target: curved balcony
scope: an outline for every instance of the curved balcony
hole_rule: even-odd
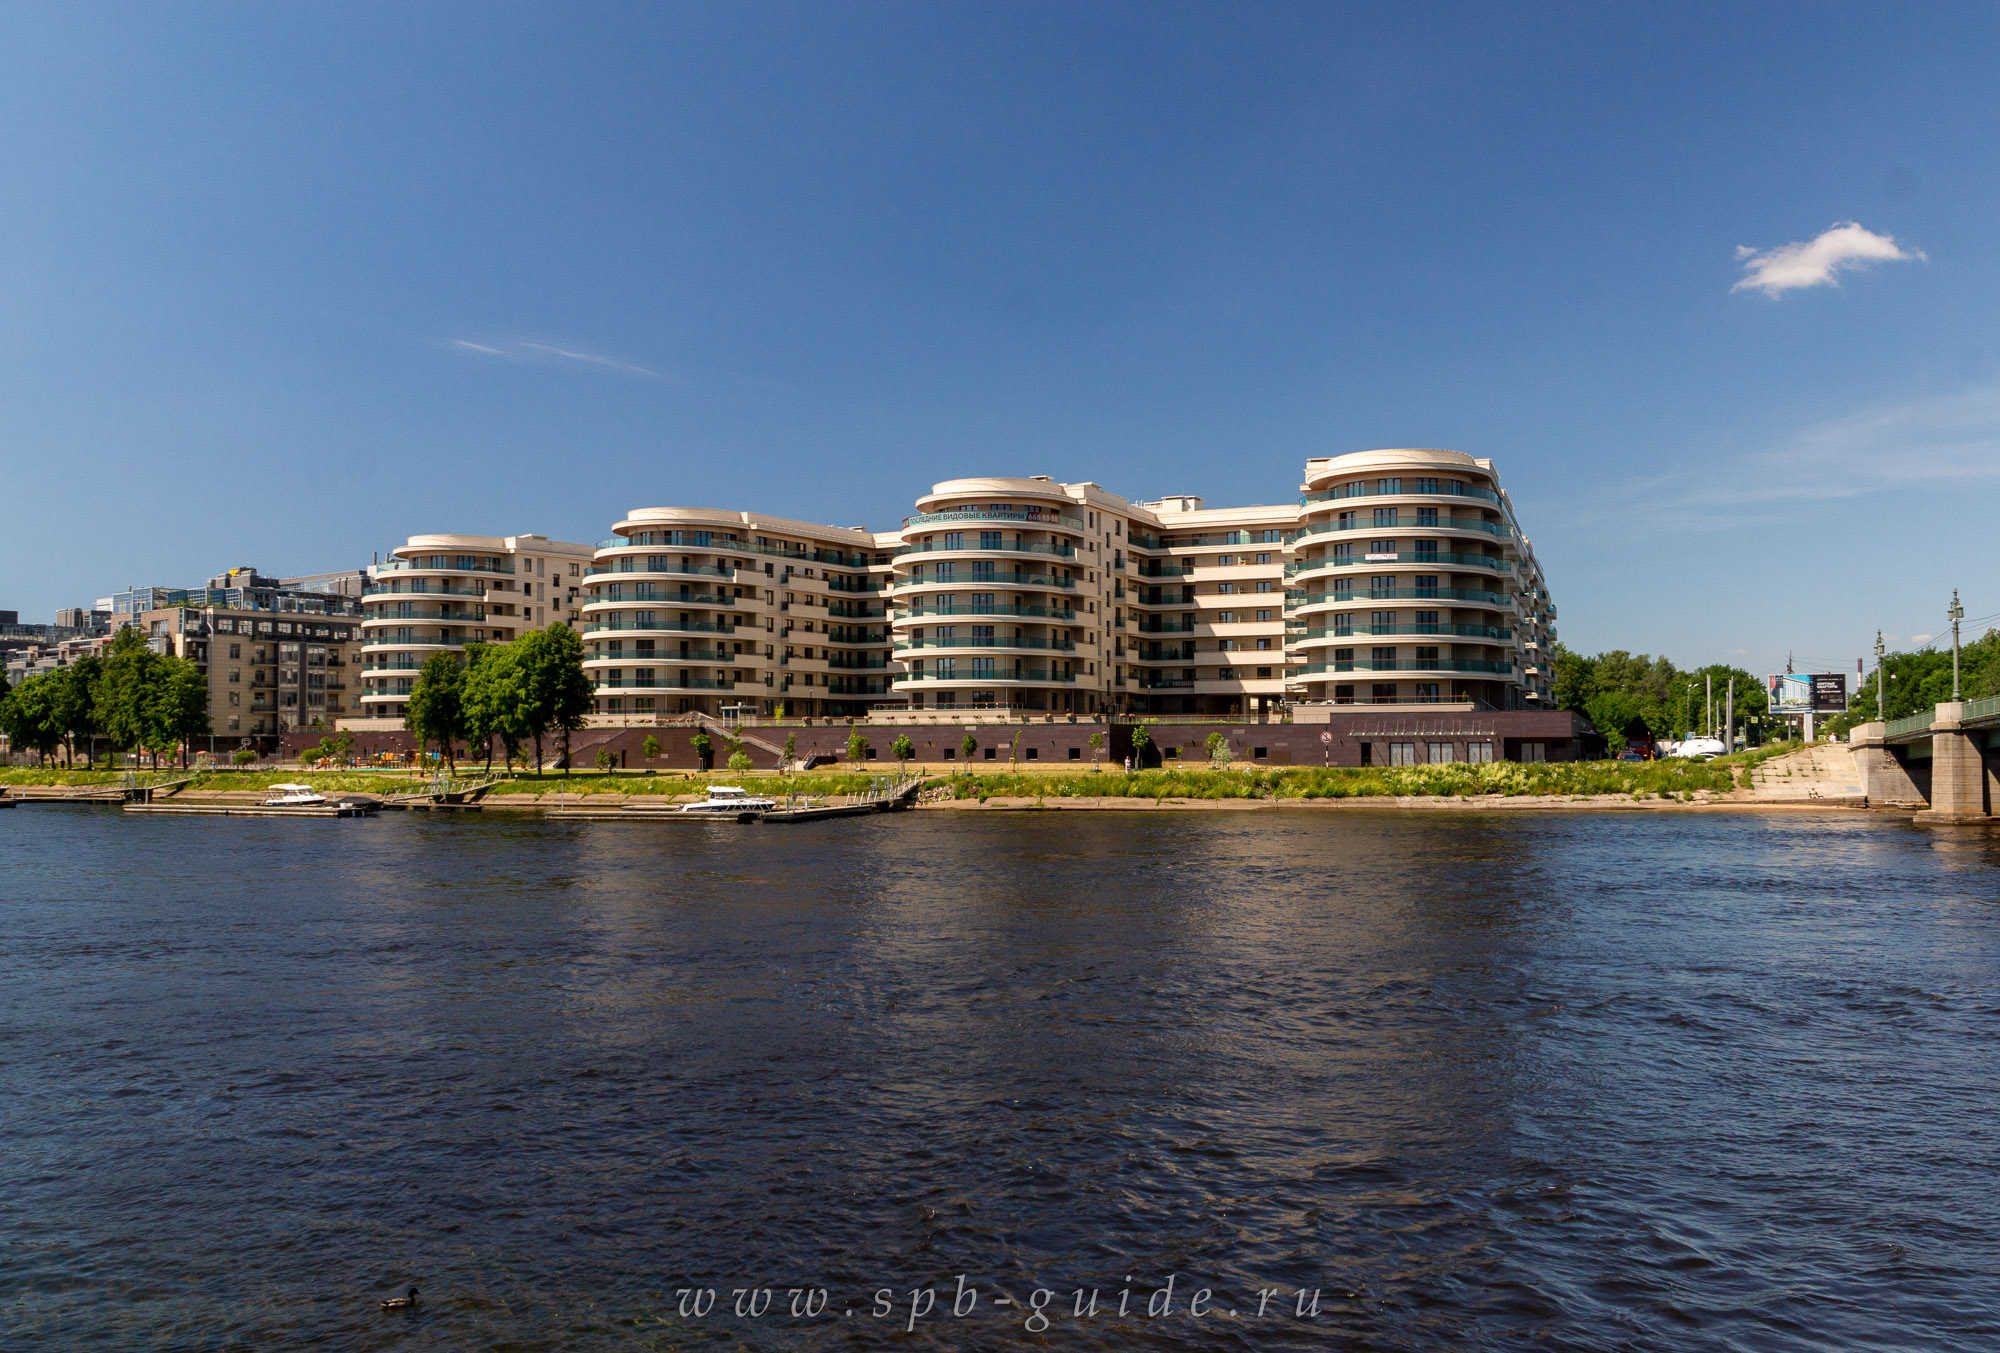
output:
[[[1037,554],[1067,559],[1075,559],[1077,552],[1073,546],[1048,544],[999,542],[974,544],[962,542],[958,544],[934,543],[917,543],[903,545],[894,551],[893,557],[898,558],[911,554],[940,553],[975,555],[990,553],[1014,553]]]
[[[1076,675],[1055,672],[1051,669],[1015,668],[983,672],[954,670],[944,671],[905,672],[894,675],[894,684],[899,688],[906,682],[946,683],[973,686],[1030,685],[1054,685],[1075,684]]]
[[[621,591],[589,594],[580,599],[581,609],[588,612],[595,608],[612,606],[667,607],[686,606],[733,609],[739,602],[750,603],[750,597],[741,598],[715,593],[695,593],[657,592],[630,594]]]
[[[1324,639],[1349,639],[1387,636],[1443,637],[1472,639],[1496,643],[1510,641],[1512,630],[1498,627],[1440,623],[1433,625],[1399,625],[1322,628],[1308,629],[1290,636],[1289,643],[1312,643]]]
[[[598,668],[628,667],[638,665],[653,665],[722,664],[741,663],[753,656],[747,653],[735,654],[719,649],[669,649],[656,652],[631,652],[605,653],[586,656],[582,664],[587,671]]]
[[[1444,672],[1507,675],[1515,671],[1512,661],[1441,657],[1436,659],[1407,659],[1385,660],[1363,659],[1318,663],[1292,666],[1287,673],[1288,680],[1318,673],[1379,672]]]
[[[1291,540],[1296,541],[1323,534],[1385,531],[1462,532],[1511,539],[1512,533],[1505,524],[1467,517],[1439,517],[1432,519],[1405,518],[1399,513],[1388,521],[1367,520],[1321,522],[1306,526],[1293,533]]]
[[[427,635],[400,637],[378,635],[364,638],[361,647],[365,650],[397,650],[429,648],[461,648],[469,645],[497,642],[493,640]]]
[[[946,587],[960,587],[972,589],[1047,590],[1074,591],[1077,586],[1075,579],[1023,572],[978,574],[953,572],[949,574],[897,579],[884,590],[900,593],[923,589]]]
[[[1029,508],[1002,509],[969,506],[917,514],[903,520],[904,531],[922,530],[958,523],[970,523],[994,521],[1035,527],[1046,530],[1063,530],[1080,535],[1086,530],[1083,519],[1048,510]]]
[[[1311,559],[1285,565],[1285,577],[1289,579],[1331,569],[1399,565],[1444,569],[1461,568],[1479,568],[1502,572],[1512,571],[1512,564],[1501,557],[1452,551],[1426,552],[1397,551],[1393,553],[1358,554]]]
[[[364,607],[368,605],[368,598],[387,596],[398,597],[459,596],[484,599],[489,596],[490,590],[482,586],[466,588],[424,586],[423,580],[414,580],[409,584],[398,583],[391,586],[364,587],[362,594]]]
[[[735,633],[739,627],[731,624],[700,621],[677,622],[671,621],[651,621],[641,622],[605,621],[592,617],[586,619],[581,635],[586,641],[601,633]]]
[[[370,626],[402,624],[412,620],[435,620],[462,623],[483,623],[488,616],[484,607],[465,607],[459,608],[406,606],[395,610],[379,609],[370,611],[361,616],[360,624],[365,629]]]
[[[735,569],[712,565],[621,567],[594,565],[582,571],[585,579],[606,575],[632,576],[641,578],[651,576],[684,576],[729,577],[734,576]]]
[[[504,560],[494,563],[460,558],[441,563],[428,562],[428,557],[423,560],[411,560],[397,559],[369,566],[368,571],[371,576],[382,573],[482,573],[512,575],[516,571],[512,562]]]
[[[733,679],[696,677],[689,676],[676,678],[656,678],[650,681],[634,679],[604,679],[593,681],[592,692],[644,693],[722,690],[734,690],[737,684]]]
[[[1013,616],[1042,619],[1056,623],[1075,623],[1077,613],[1074,609],[1017,604],[996,604],[977,606],[937,606],[907,605],[892,616],[892,624],[899,626],[916,620],[930,618],[959,618],[993,616]]]
[[[1505,609],[1512,608],[1512,599],[1505,594],[1479,589],[1449,588],[1400,588],[1363,592],[1299,592],[1287,597],[1284,608],[1288,612],[1315,609],[1322,606],[1357,606],[1396,601],[1439,602],[1456,602]]]
[[[945,640],[899,641],[892,647],[895,653],[923,650],[947,651],[968,650],[1016,650],[1074,652],[1078,646],[1072,640],[995,637],[974,637]]]
[[[1437,488],[1419,489],[1412,487],[1421,481],[1418,477],[1374,476],[1368,480],[1304,494],[1299,500],[1300,507],[1308,507],[1317,503],[1364,497],[1424,497],[1471,498],[1498,504],[1500,496],[1493,490],[1470,484],[1454,488],[1449,481],[1439,479]],[[1377,487],[1378,480],[1386,477],[1401,484],[1397,489],[1382,489]]]

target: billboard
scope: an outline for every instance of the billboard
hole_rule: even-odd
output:
[[[1813,678],[1806,675],[1780,674],[1767,677],[1769,707],[1771,712],[1779,714],[1800,714],[1813,710]]]
[[[1843,712],[1847,709],[1847,679],[1845,673],[1815,674],[1810,677],[1811,707],[1816,713]]]

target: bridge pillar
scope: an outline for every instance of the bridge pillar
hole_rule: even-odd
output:
[[[1933,749],[1930,806],[1914,820],[1924,824],[1988,821],[1985,768],[1979,731],[1967,732],[1961,724],[1963,703],[1945,702],[1937,704],[1931,731]]]
[[[1913,778],[1899,750],[1884,741],[1886,725],[1877,721],[1856,726],[1850,733],[1851,749],[1861,781],[1862,790],[1871,806],[1927,806],[1925,790]]]

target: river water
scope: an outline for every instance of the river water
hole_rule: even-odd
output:
[[[2000,835],[1860,815],[1251,813],[908,814],[787,829],[390,815],[369,822],[140,818],[94,809],[22,807],[0,821],[0,1348],[665,1349],[1992,1349],[2000,1346]],[[376,1309],[414,1283],[415,1312]]]

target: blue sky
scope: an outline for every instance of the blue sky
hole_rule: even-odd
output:
[[[1937,632],[1953,585],[1974,617],[2000,612],[1989,517],[2000,483],[1999,12],[1988,6],[1142,5],[6,6],[0,18],[0,605],[33,620],[132,583],[185,584],[240,562],[283,573],[350,567],[418,530],[601,536],[628,507],[683,502],[890,528],[933,480],[968,473],[1046,473],[1140,496],[1193,491],[1221,503],[1293,496],[1305,458],[1386,445],[1446,445],[1496,459],[1547,567],[1571,646],[1663,651],[1679,662],[1852,667],[1880,627],[1901,644]],[[1777,259],[1846,221],[1901,255],[1770,293],[1736,287]]]

